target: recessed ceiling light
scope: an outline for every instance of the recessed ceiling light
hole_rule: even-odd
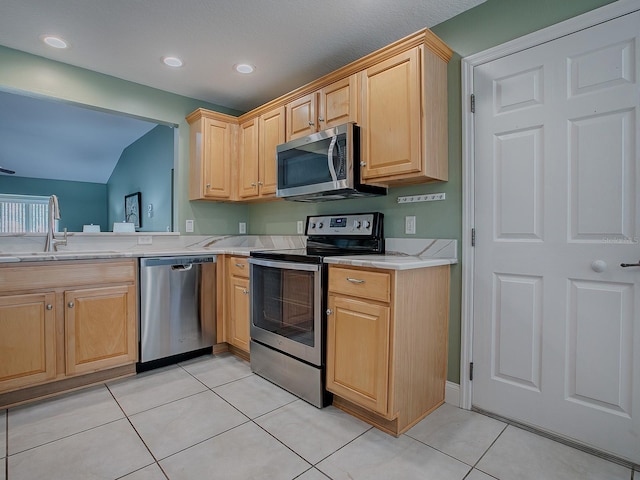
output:
[[[252,65],[244,63],[240,63],[242,64],[238,64],[234,65],[234,68],[238,73],[247,74],[253,73],[255,69],[256,68]]]
[[[162,58],[163,63],[168,66],[173,67],[179,67],[183,66],[183,62],[180,58],[171,56],[167,56]]]
[[[41,35],[41,40],[48,45],[54,48],[63,49],[68,48],[68,43],[60,37],[51,35]]]

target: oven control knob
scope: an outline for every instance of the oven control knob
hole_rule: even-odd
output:
[[[311,229],[315,229],[316,225],[315,221],[314,223],[313,221],[310,226]]]
[[[361,222],[357,220],[354,220],[353,226],[355,229],[359,229],[361,226]]]
[[[317,227],[318,229],[322,229],[323,227],[323,222],[318,222]]]
[[[369,229],[371,226],[371,222],[367,220],[363,221],[363,226],[365,229]]]

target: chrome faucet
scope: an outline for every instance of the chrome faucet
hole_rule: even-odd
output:
[[[67,229],[64,227],[64,240],[59,240],[55,239],[54,230],[55,224],[55,220],[60,219],[60,213],[57,195],[51,195],[48,204],[48,212],[49,216],[48,221],[48,230],[44,250],[46,252],[57,251],[58,245],[67,245]]]

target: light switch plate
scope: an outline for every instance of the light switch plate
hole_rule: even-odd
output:
[[[185,229],[187,233],[191,233],[194,232],[194,220],[186,220],[185,227]]]
[[[246,234],[246,223],[244,222],[239,222],[239,233],[242,234]]]
[[[416,234],[416,217],[414,216],[405,216],[405,234]]]
[[[297,234],[304,234],[304,225],[303,221],[297,221]]]

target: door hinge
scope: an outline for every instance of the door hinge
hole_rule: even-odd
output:
[[[473,381],[473,369],[474,365],[473,362],[470,362],[469,369],[469,381]]]
[[[471,94],[470,99],[470,103],[471,113],[475,113],[475,95],[473,94]]]
[[[471,246],[474,247],[475,247],[476,239],[475,228],[472,228],[471,235]]]

